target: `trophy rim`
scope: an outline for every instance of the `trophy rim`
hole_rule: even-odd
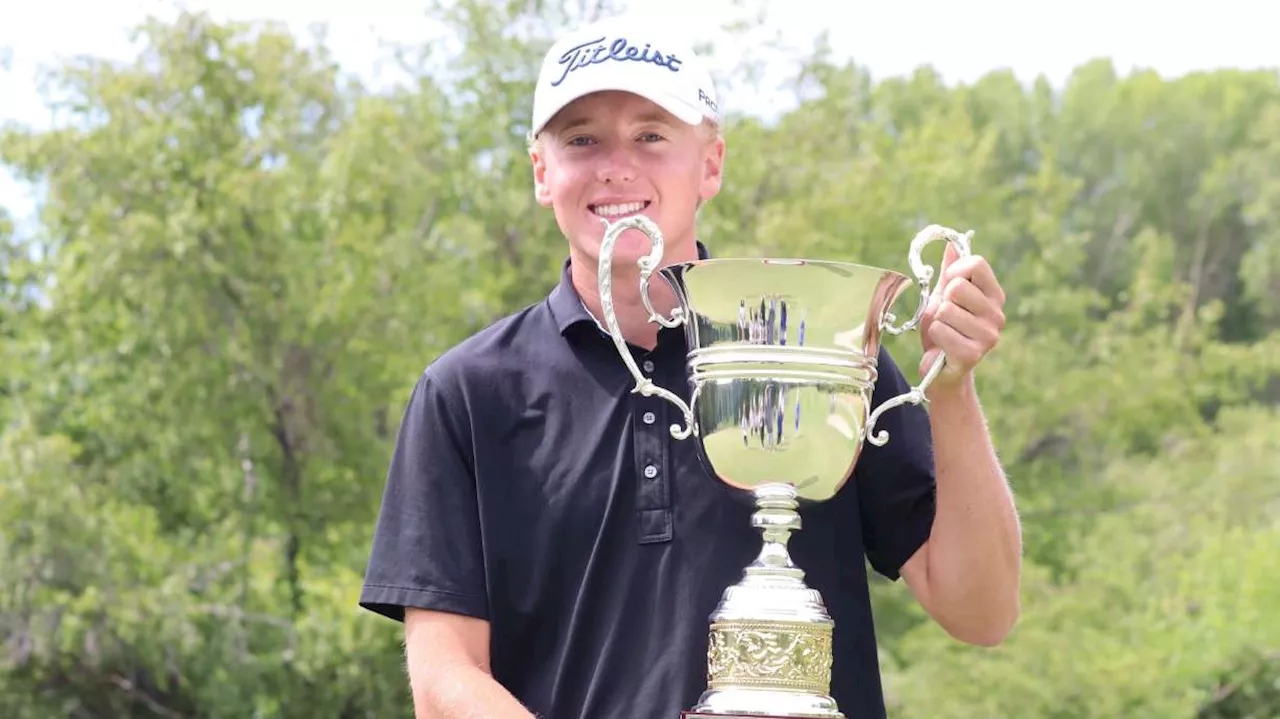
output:
[[[750,264],[770,266],[812,266],[837,270],[852,271],[869,271],[882,274],[894,275],[910,282],[910,278],[903,272],[884,267],[839,260],[813,259],[802,257],[787,257],[767,256],[765,257],[737,257],[703,258],[673,263],[664,267],[664,270],[713,265],[737,265]]]

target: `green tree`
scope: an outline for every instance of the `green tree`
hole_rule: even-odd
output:
[[[1251,408],[1226,413],[1214,433],[1171,449],[1162,457],[1116,461],[1108,468],[1108,478],[1127,487],[1124,503],[1096,509],[1091,531],[1074,538],[1071,558],[1075,581],[1061,584],[1033,566],[1027,581],[1026,600],[1029,610],[1008,645],[991,651],[956,648],[928,626],[905,638],[901,653],[910,658],[910,668],[890,680],[898,717],[1040,716],[1065,719],[1103,716],[1196,717],[1201,706],[1220,700],[1221,689],[1260,670],[1244,659],[1280,645],[1280,625],[1274,611],[1280,578],[1280,490],[1274,458],[1280,450],[1280,416],[1272,409]],[[1257,716],[1271,716],[1276,706],[1256,705]],[[1233,678],[1221,683],[1215,678],[1230,671]],[[1029,527],[1037,526],[1037,514],[1028,514]]]
[[[394,645],[374,627],[336,621],[350,611],[349,590],[358,583],[358,535],[344,535],[344,519],[364,519],[385,460],[377,450],[389,434],[393,396],[421,357],[389,351],[379,340],[433,289],[415,276],[422,252],[403,232],[399,243],[352,242],[334,230],[325,158],[358,100],[322,49],[309,51],[278,29],[217,24],[186,14],[170,27],[153,21],[141,29],[146,48],[134,63],[79,62],[60,74],[73,122],[50,132],[9,131],[0,142],[5,161],[50,187],[43,211],[41,285],[48,305],[30,309],[22,325],[29,341],[23,384],[32,388],[31,428],[9,442],[47,443],[78,526],[70,532],[35,510],[15,515],[50,543],[27,543],[31,555],[77,557],[55,581],[42,585],[39,561],[14,581],[53,592],[5,608],[39,636],[23,667],[6,682],[5,705],[30,694],[94,715],[140,710],[234,716],[300,714],[297,696],[361,712],[401,694]],[[11,475],[18,509],[44,474]],[[367,681],[352,673],[358,666],[383,667],[384,681]],[[399,304],[379,303],[379,293],[396,295]]]
[[[391,443],[408,390],[426,363],[477,328],[546,294],[566,253],[554,219],[533,200],[524,134],[536,63],[563,21],[617,9],[607,2],[432,3],[441,36],[391,50],[406,82],[377,91],[343,75],[321,38],[309,43],[269,24],[218,24],[197,13],[139,27],[143,50],[132,61],[75,60],[54,73],[61,126],[0,131],[0,162],[44,189],[36,230],[20,234],[0,215],[0,564],[0,704],[18,719],[53,716],[362,717],[406,714],[409,705],[398,628],[354,607]],[[799,51],[770,45],[800,68],[776,117],[729,113],[727,187],[700,215],[701,236],[718,256],[775,254],[843,259],[907,271],[907,242],[928,222],[975,230],[974,249],[990,259],[1009,295],[1007,336],[979,373],[981,397],[1024,516],[1028,560],[1023,620],[1008,645],[980,650],[957,645],[926,621],[901,584],[873,586],[892,715],[1240,719],[1275,715],[1279,527],[1274,463],[1280,396],[1280,182],[1280,91],[1276,73],[1224,71],[1167,79],[1145,71],[1121,78],[1107,59],[1082,65],[1061,90],[996,71],[970,85],[948,85],[930,68],[880,82],[821,42]],[[761,68],[746,63],[722,77],[722,87],[752,92]],[[887,344],[910,374],[921,354],[914,333]],[[729,24],[758,38],[757,4],[743,2]]]

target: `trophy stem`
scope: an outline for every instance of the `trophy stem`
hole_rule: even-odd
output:
[[[754,491],[757,510],[752,514],[752,525],[762,531],[763,543],[759,556],[744,570],[748,577],[785,577],[803,581],[804,572],[793,563],[787,547],[792,532],[801,529],[802,523],[798,511],[797,492],[791,484],[763,484]]]
[[[833,623],[818,592],[805,585],[804,571],[794,564],[786,546],[793,532],[802,528],[795,486],[784,483],[768,483],[754,488],[755,508],[751,524],[762,531],[763,545],[755,560],[746,567],[741,581],[726,589],[711,619],[708,652],[708,687],[687,717],[810,717],[826,719],[844,719],[829,693],[831,676]]]

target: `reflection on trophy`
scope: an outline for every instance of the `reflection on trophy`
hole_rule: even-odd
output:
[[[917,327],[928,302],[933,269],[921,261],[922,248],[938,239],[953,243],[962,257],[968,255],[971,235],[933,225],[920,232],[909,245],[908,260],[921,294],[915,316],[898,327],[889,309],[913,280],[899,272],[849,263],[783,259],[718,259],[691,261],[657,269],[663,253],[662,232],[651,219],[637,214],[606,225],[597,274],[605,322],[636,383],[633,392],[662,397],[681,409],[685,424],[669,428],[677,440],[695,436],[700,459],[718,480],[751,493],[756,506],[751,522],[764,535],[761,551],[736,584],[727,588],[710,619],[707,689],[684,719],[738,717],[843,717],[830,694],[833,623],[818,592],[805,585],[804,571],[793,563],[786,547],[791,532],[801,529],[799,502],[822,502],[834,496],[852,474],[865,440],[883,446],[890,438],[874,427],[883,412],[907,403],[918,404],[946,360],[940,355],[919,385],[871,410],[882,333],[899,334]],[[620,234],[635,228],[650,239],[651,252],[639,260],[641,298],[653,321],[665,327],[683,327],[688,343],[689,403],[643,376],[627,348],[613,307],[612,254]],[[647,289],[655,269],[673,288],[679,303],[669,319],[656,313]]]

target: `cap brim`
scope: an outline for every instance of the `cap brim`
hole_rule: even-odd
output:
[[[649,100],[682,121],[690,125],[697,125],[706,117],[701,110],[666,93],[655,91],[649,92],[624,83],[610,82],[586,83],[575,92],[564,95],[557,105],[544,109],[541,117],[537,118],[532,127],[532,134],[539,134],[553,118],[566,107],[581,98],[598,92],[613,91],[625,92],[639,96]]]

